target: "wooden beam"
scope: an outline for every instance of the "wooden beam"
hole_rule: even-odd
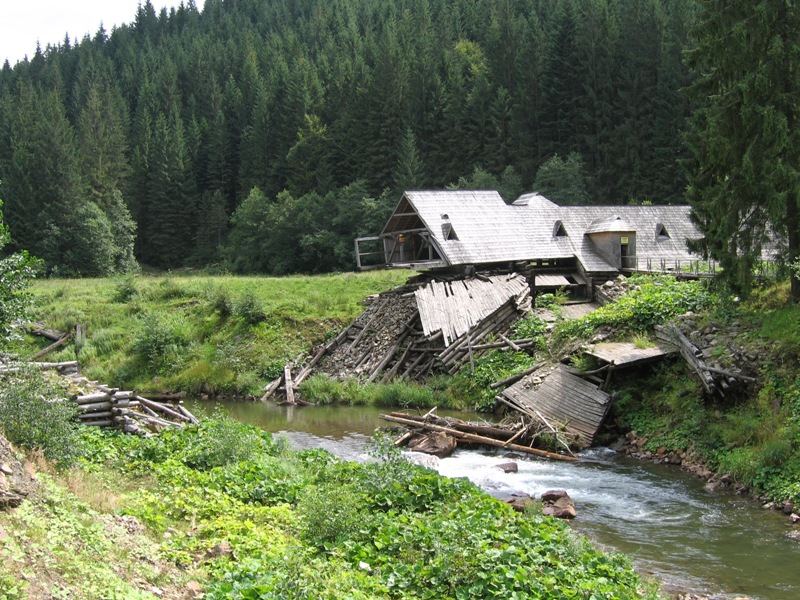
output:
[[[422,424],[413,420],[387,415],[380,415],[381,419],[413,427],[422,428],[445,433],[465,442],[501,447],[516,451],[561,461],[572,461],[577,460],[573,457],[563,455],[516,444],[510,444],[506,445],[506,441],[500,441],[490,438],[474,434],[466,433],[447,427],[430,424]]]

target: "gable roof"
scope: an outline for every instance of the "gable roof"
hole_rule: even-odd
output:
[[[425,229],[441,257],[450,265],[483,264],[541,259],[545,260],[576,257],[588,272],[612,272],[617,270],[600,255],[590,236],[596,232],[636,233],[636,256],[658,259],[687,259],[695,257],[686,248],[686,240],[700,238],[701,234],[690,219],[688,206],[560,206],[536,193],[523,195],[512,204],[506,204],[497,191],[448,190],[444,191],[406,191],[380,235],[386,237],[394,232]],[[658,236],[659,226],[670,233]]]

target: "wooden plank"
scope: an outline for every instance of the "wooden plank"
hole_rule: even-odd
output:
[[[518,383],[505,390],[501,395],[506,398],[513,404],[522,407],[524,412],[541,414],[546,420],[563,424],[568,433],[578,435],[586,443],[590,443],[606,415],[610,402],[610,396],[587,381],[559,368],[548,375],[537,390],[527,389]]]
[[[658,345],[647,348],[637,348],[633,343],[613,342],[604,342],[593,345],[595,346],[584,353],[606,363],[614,363],[616,367],[622,367],[654,361],[674,352],[675,351]]]

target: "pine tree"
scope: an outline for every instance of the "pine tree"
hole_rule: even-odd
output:
[[[694,217],[704,233],[708,252],[722,263],[725,278],[738,293],[747,295],[752,284],[753,270],[772,230],[786,237],[787,249],[784,259],[791,264],[800,258],[800,57],[800,6],[784,0],[766,0],[756,3],[746,0],[704,0],[701,4],[700,20],[694,32],[695,45],[688,57],[696,79],[689,92],[697,104],[688,141],[693,157],[688,163],[689,183],[688,197],[693,206]],[[800,302],[800,283],[795,272],[792,278],[792,299]]]
[[[412,129],[409,127],[399,146],[397,156],[397,162],[393,179],[395,194],[398,198],[403,191],[422,188],[424,181],[423,166],[417,149],[416,138]]]

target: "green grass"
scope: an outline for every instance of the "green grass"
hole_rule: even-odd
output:
[[[360,300],[404,283],[409,272],[379,271],[366,273],[349,273],[315,276],[296,276],[280,278],[189,275],[143,276],[114,279],[40,280],[33,285],[34,318],[52,330],[73,331],[78,323],[86,326],[86,339],[78,357],[87,376],[119,386],[147,390],[168,390],[241,396],[259,393],[265,383],[277,376],[285,362],[305,355],[311,347],[331,337],[361,312]],[[28,336],[15,350],[28,356],[48,342]],[[48,356],[48,360],[75,360],[75,347],[72,343],[59,352]]]

